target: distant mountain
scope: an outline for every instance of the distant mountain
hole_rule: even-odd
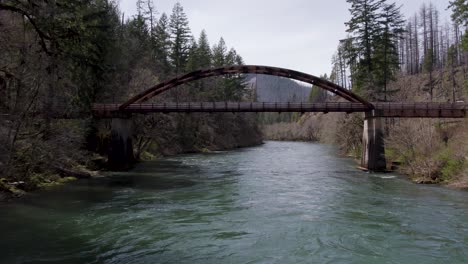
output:
[[[257,74],[246,74],[246,82],[248,86],[252,89],[256,88],[257,102],[307,102],[310,92],[313,86],[311,85],[302,84],[293,80],[287,78],[281,77]]]

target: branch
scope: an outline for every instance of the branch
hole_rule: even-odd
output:
[[[51,52],[49,51],[45,42],[47,40],[51,40],[51,38],[41,30],[39,28],[34,19],[32,19],[30,14],[29,14],[25,11],[19,8],[13,6],[7,5],[0,3],[0,10],[4,10],[9,11],[20,14],[26,17],[34,28],[36,32],[40,38],[40,42],[43,50],[49,55],[51,55]]]

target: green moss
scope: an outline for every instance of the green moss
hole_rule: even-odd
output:
[[[155,160],[157,157],[157,156],[147,151],[146,151],[142,153],[140,157],[142,160],[147,161]]]
[[[198,150],[203,153],[207,153],[212,152],[207,148],[202,148]]]
[[[7,184],[7,180],[3,178],[0,178],[0,191],[4,191],[10,193],[14,195],[21,195],[24,193],[23,191],[19,189],[14,186]]]
[[[396,150],[390,147],[386,147],[385,150],[385,155],[389,161],[396,162],[404,163],[406,159],[405,159],[404,155],[399,154]],[[409,150],[408,153],[409,155]]]
[[[446,148],[445,150],[441,152],[438,156],[438,158],[442,163],[442,165],[440,169],[441,180],[444,181],[448,181],[461,172],[464,168],[466,164],[464,158],[457,157],[457,156],[453,154],[452,150],[450,148]]]
[[[77,178],[73,177],[66,177],[59,179],[58,183],[59,182],[60,183],[65,183],[77,180]]]
[[[51,188],[52,187],[58,186],[65,183],[76,180],[76,178],[74,177],[62,177],[59,175],[51,173],[47,174],[43,174],[35,173],[30,176],[30,180],[27,182],[26,186],[27,191],[39,189]]]

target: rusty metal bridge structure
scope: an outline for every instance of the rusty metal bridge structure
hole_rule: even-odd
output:
[[[131,114],[170,113],[209,113],[230,112],[234,113],[241,112],[275,112],[279,113],[292,112],[298,112],[302,113],[311,112],[319,112],[324,113],[335,112],[350,113],[371,111],[374,109],[380,112],[379,117],[396,118],[462,118],[466,116],[466,112],[467,106],[463,103],[372,103],[373,109],[359,103],[346,102],[306,103],[256,102],[189,102],[175,103],[170,103],[130,104],[123,112]],[[92,111],[97,115],[103,117],[107,116],[111,117],[113,113],[120,112],[120,104],[95,104]]]
[[[351,113],[360,112],[364,113],[363,149],[361,166],[370,170],[377,171],[385,170],[386,165],[383,133],[382,118],[466,118],[468,105],[463,102],[440,103],[430,102],[392,102],[388,103],[376,102],[370,102],[336,84],[309,74],[287,69],[274,67],[250,65],[237,65],[224,67],[199,70],[160,83],[134,96],[122,104],[94,104],[92,111],[95,118],[112,118],[112,130],[111,149],[109,153],[109,163],[124,167],[133,159],[132,135],[131,128],[132,124],[129,120],[132,114],[169,113],[178,113],[257,112],[320,112],[325,113],[334,112]],[[178,102],[148,103],[147,101],[163,93],[182,85],[195,81],[211,77],[242,74],[259,74],[283,77],[310,84],[332,93],[347,101],[317,103],[277,102]]]
[[[405,118],[462,118],[466,116],[467,105],[463,103],[408,102],[402,103],[391,103],[369,102],[348,90],[336,84],[309,74],[287,69],[274,67],[250,65],[244,66],[242,65],[200,70],[192,72],[158,84],[134,96],[124,103],[120,104],[94,104],[92,109],[95,116],[100,117],[111,117],[116,113],[140,114],[159,113],[232,112],[303,112],[321,112],[325,113],[334,112],[342,112],[347,113],[377,111],[380,117]],[[315,85],[344,99],[348,102],[302,103],[264,102],[188,102],[144,103],[152,98],[181,85],[205,78],[225,75],[240,74],[261,74],[288,78]]]

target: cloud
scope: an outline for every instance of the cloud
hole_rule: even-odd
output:
[[[344,0],[292,0],[288,1],[270,0],[239,0],[235,1],[213,0],[180,0],[189,19],[192,32],[197,39],[201,31],[205,29],[212,44],[216,43],[220,37],[224,38],[228,46],[235,48],[248,64],[258,64],[285,67],[318,75],[331,72],[331,59],[340,39],[346,37],[345,27],[344,23],[349,20],[348,3]],[[418,11],[424,0],[397,0],[397,4],[403,4],[403,13],[409,17]],[[120,8],[127,16],[136,14],[135,0],[120,0]],[[171,13],[172,7],[177,1],[173,0],[160,0],[154,1],[159,12]],[[444,11],[448,5],[449,0],[437,0],[433,2],[446,18],[449,12]]]

